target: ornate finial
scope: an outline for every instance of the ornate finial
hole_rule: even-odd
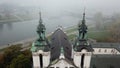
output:
[[[85,24],[85,6],[84,9],[83,18],[82,23]]]
[[[43,23],[42,22],[41,12],[39,12],[40,20],[39,18],[39,23]]]

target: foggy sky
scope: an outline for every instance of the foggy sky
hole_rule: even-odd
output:
[[[59,17],[59,19],[62,19],[70,17],[68,16],[74,17],[74,20],[76,16],[78,19],[80,15],[82,15],[84,7],[86,7],[86,15],[90,17],[91,16],[97,12],[102,12],[104,14],[109,14],[107,15],[111,14],[111,15],[115,13],[119,13],[120,11],[120,0],[0,0],[0,4],[5,4],[3,3],[12,4],[18,5],[23,7],[30,6],[34,6],[39,7],[41,12],[42,12],[43,17],[52,17],[56,19],[55,17]]]
[[[84,5],[86,6],[86,10],[96,12],[94,11],[98,12],[96,11],[103,12],[110,12],[114,13],[115,12],[119,12],[120,10],[120,3],[119,5],[120,1],[120,0],[0,0],[0,4],[5,3],[10,3],[23,6],[37,6],[41,8],[41,10],[47,11],[58,12],[64,11],[68,10],[71,11],[73,10],[78,11],[83,9]]]
[[[115,13],[120,13],[120,0],[0,0],[0,8],[2,4],[11,4],[24,7],[30,7],[30,8],[34,6],[35,7],[36,7],[40,8],[38,12],[41,11],[42,13],[42,18],[45,25],[48,31],[50,31],[50,29],[55,30],[55,27],[60,26],[58,25],[65,27],[73,26],[74,25],[78,24],[78,22],[83,18],[80,18],[82,15],[84,7],[86,7],[86,18],[89,17],[94,16],[92,15],[96,13],[97,12],[102,12],[104,14],[108,14],[108,15],[110,14],[111,15]],[[87,25],[93,23],[93,21],[91,22],[87,20]],[[25,33],[23,32],[22,32],[17,35],[13,36],[10,37],[14,37],[17,36],[19,37],[18,35],[22,33]],[[23,29],[21,26],[24,26],[22,25],[17,25]],[[31,28],[32,27],[27,25],[26,28],[29,27]],[[5,35],[9,33],[7,33],[6,34],[7,30],[6,32],[5,30]],[[38,16],[35,17],[39,17],[39,13]],[[32,31],[34,30],[30,30],[30,32]],[[10,36],[8,35],[6,36],[5,37]],[[8,32],[10,31],[11,32],[9,29]],[[12,31],[11,35],[13,33]],[[17,23],[20,24],[22,23]],[[17,33],[16,31],[15,34]],[[36,11],[35,9],[34,11]],[[4,36],[2,37],[4,38]],[[15,26],[16,28],[16,25]]]

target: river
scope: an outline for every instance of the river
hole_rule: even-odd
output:
[[[1,24],[0,22],[0,46],[9,44],[10,43],[16,42],[27,39],[32,38],[38,37],[37,36],[36,30],[38,23],[39,20],[32,20],[30,21],[19,22],[9,23],[3,23]],[[47,18],[44,22],[44,23],[46,27],[46,33],[49,33],[55,30],[59,25],[63,27],[67,27],[75,25],[78,23],[78,19],[76,20],[71,20],[71,19],[66,21],[62,20],[54,20],[56,19],[52,20],[47,20]]]

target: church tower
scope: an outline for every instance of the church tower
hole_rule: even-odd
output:
[[[52,34],[50,38],[50,44],[47,38],[46,37],[45,33],[46,29],[42,21],[41,14],[40,12],[40,18],[39,23],[37,29],[37,31],[36,31],[38,34],[39,38],[34,41],[31,48],[33,61],[33,68],[90,68],[90,63],[93,50],[94,51],[91,45],[90,44],[90,43],[86,36],[87,32],[87,27],[85,23],[85,12],[83,13],[83,17],[82,24],[80,25],[78,25],[78,29],[79,33],[77,39],[76,38],[75,43],[73,46],[70,42],[67,35],[66,34],[61,28],[59,28],[55,31]]]
[[[87,41],[89,41],[86,36],[87,32],[87,27],[85,23],[85,13],[84,11],[83,16],[82,24],[79,24],[78,27],[79,34],[76,40],[75,39],[75,43],[73,47],[74,49],[74,62],[77,67],[82,68],[90,68],[90,63],[93,50],[94,51],[91,45],[90,46],[90,42]]]
[[[46,29],[43,23],[42,22],[41,14],[40,12],[40,17],[39,24],[37,28],[37,32],[39,36],[39,38],[33,42],[31,49],[32,53],[33,63],[33,67],[36,68],[43,68],[48,66],[50,61],[49,62],[50,57],[50,53],[49,48],[50,46],[48,41],[45,35],[45,31]]]

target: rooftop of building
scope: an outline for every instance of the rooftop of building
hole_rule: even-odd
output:
[[[91,46],[94,48],[114,48],[118,50],[120,53],[120,43],[106,43],[102,42],[99,42],[95,43],[91,43]]]

